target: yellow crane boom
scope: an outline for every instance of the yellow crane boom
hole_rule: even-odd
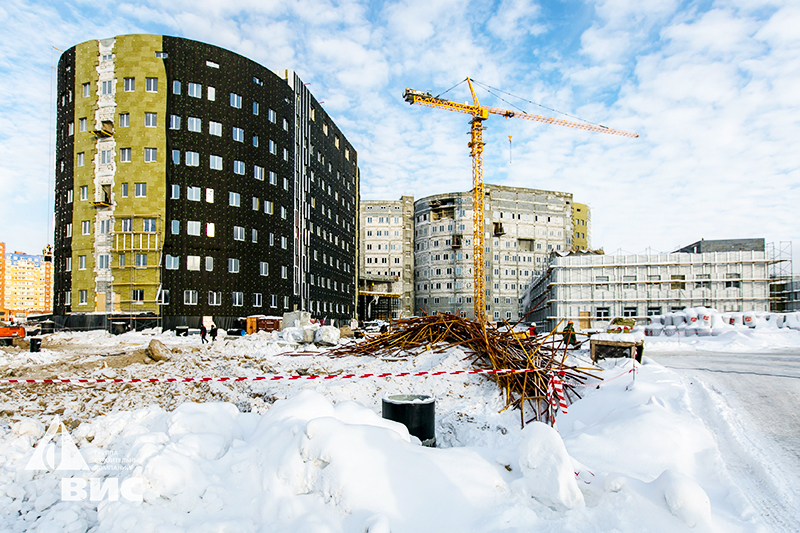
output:
[[[483,145],[483,122],[492,114],[510,118],[519,118],[595,132],[628,137],[639,137],[636,133],[613,129],[603,126],[565,120],[492,107],[481,106],[473,87],[472,81],[468,76],[467,80],[474,104],[464,104],[438,98],[431,94],[407,88],[404,92],[404,98],[408,103],[443,109],[472,115],[471,124],[471,139],[468,145],[471,149],[473,176],[473,213],[474,225],[473,248],[474,272],[474,313],[476,321],[485,322],[485,239],[483,167],[482,163]]]

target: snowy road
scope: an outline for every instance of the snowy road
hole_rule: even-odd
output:
[[[745,354],[694,353],[690,355],[652,354],[652,359],[665,366],[678,372],[686,381],[691,396],[692,408],[716,437],[721,452],[730,472],[771,531],[800,531],[800,521],[796,513],[796,504],[800,498],[800,350],[777,353]]]

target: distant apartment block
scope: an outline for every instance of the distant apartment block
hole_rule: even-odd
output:
[[[21,320],[32,314],[43,314],[52,312],[52,273],[50,256],[28,254],[18,251],[5,253],[5,243],[0,243],[0,320]]]
[[[749,239],[701,240],[686,246],[675,251],[674,253],[702,253],[723,252],[746,251],[766,251],[766,244],[764,238],[751,238]]]
[[[368,200],[360,201],[359,240],[360,244],[359,265],[359,316],[362,320],[379,319],[389,320],[413,315],[414,307],[413,295],[414,289],[414,199],[410,196],[402,196],[398,201]]]
[[[579,203],[572,203],[572,210],[573,233],[572,240],[572,249],[582,251],[591,249],[591,212],[588,205]]]
[[[613,317],[628,317],[638,319],[691,307],[703,306],[729,312],[770,310],[770,281],[768,273],[768,260],[764,251],[744,251],[700,253],[679,253],[652,255],[608,255],[573,253],[563,256],[553,254],[546,270],[530,284],[524,294],[523,305],[526,312],[530,311],[529,319],[547,328],[555,327],[560,320],[572,320],[582,329],[605,326]]]
[[[521,299],[532,276],[546,268],[550,252],[565,252],[573,246],[573,216],[572,195],[568,193],[485,184],[485,202],[481,208],[485,210],[485,259],[486,316],[491,320],[517,320],[520,316]],[[474,319],[473,301],[474,293],[473,255],[474,243],[472,193],[468,191],[441,194],[419,199],[415,203],[414,221],[415,249],[415,314],[456,313]]]

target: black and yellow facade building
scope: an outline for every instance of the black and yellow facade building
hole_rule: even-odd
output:
[[[58,68],[54,265],[54,314],[154,312],[168,324],[181,323],[191,316],[240,317],[255,314],[278,315],[289,310],[308,310],[316,317],[345,319],[355,315],[358,193],[359,180],[357,153],[293,71],[274,72],[233,52],[187,39],[152,35],[128,35],[79,44],[62,54]]]

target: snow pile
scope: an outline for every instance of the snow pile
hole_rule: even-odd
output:
[[[721,313],[712,308],[699,307],[695,308],[686,308],[680,311],[648,317],[650,322],[643,331],[646,336],[676,335],[688,337],[697,336],[720,335],[733,330],[744,331],[751,329],[774,330],[787,328],[800,331],[800,312],[786,313],[752,312],[741,313],[737,312]]]
[[[520,429],[520,412],[505,410],[502,392],[492,380],[477,375],[321,380],[111,385],[92,387],[42,386],[0,390],[4,416],[0,432],[0,530],[75,531],[305,531],[361,533],[437,531],[527,532],[533,530],[618,531],[753,530],[759,520],[728,476],[713,437],[692,412],[685,382],[655,362],[641,365],[633,385],[630,359],[604,361],[598,371],[606,380],[577,390],[584,396],[557,418],[558,431],[537,422]],[[116,340],[81,333],[60,341],[64,351],[45,354],[49,366],[18,351],[14,365],[1,368],[17,375],[95,375],[111,371],[121,377],[193,377],[359,373],[449,371],[470,369],[462,350],[426,351],[390,360],[361,357],[327,358],[314,346],[304,355],[282,337],[286,332],[254,335],[201,346],[199,338],[158,337],[172,354],[167,362],[110,367],[116,356],[88,355],[91,350],[113,353],[123,347],[131,353],[145,349],[152,337],[131,333]],[[396,394],[427,394],[436,397],[437,448],[424,448],[402,425],[379,418],[381,398]],[[26,470],[54,415],[59,414],[69,432],[53,437],[57,445],[72,437],[90,471]],[[585,352],[578,352],[580,366],[587,366]]]

